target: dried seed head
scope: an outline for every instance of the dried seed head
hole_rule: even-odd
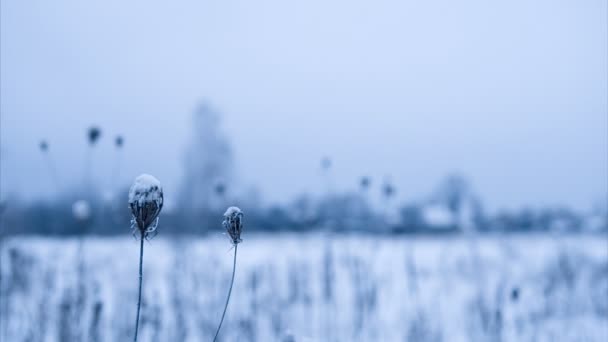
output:
[[[226,185],[222,182],[220,181],[216,183],[214,189],[216,194],[221,197],[222,196],[225,194],[226,190]]]
[[[369,188],[371,184],[371,179],[367,176],[363,176],[360,180],[360,184],[361,188],[365,190]]]
[[[242,231],[243,225],[242,220],[243,216],[243,212],[237,207],[232,206],[228,208],[224,214],[224,219],[222,223],[224,227],[229,235],[232,243],[235,245],[242,242],[240,236]]]
[[[136,178],[129,192],[129,205],[133,215],[132,222],[133,228],[136,228],[147,238],[149,234],[155,232],[158,222],[158,217],[163,205],[163,192],[160,182],[153,176],[146,174],[142,174]]]
[[[387,198],[391,198],[395,193],[395,188],[390,181],[387,180],[386,179],[382,189],[383,193],[383,195]]]
[[[88,139],[90,144],[93,145],[95,144],[100,137],[101,135],[101,129],[95,126],[93,126],[88,129]]]
[[[124,138],[121,135],[117,135],[115,139],[115,144],[117,148],[121,148],[123,146],[124,142]]]
[[[48,145],[47,141],[43,140],[39,143],[39,147],[40,149],[43,153],[46,152],[47,152],[49,146]]]

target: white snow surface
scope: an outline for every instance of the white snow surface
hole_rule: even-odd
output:
[[[148,174],[142,174],[135,179],[135,180],[129,191],[129,204],[137,202],[140,206],[148,202],[162,201],[162,189],[161,184],[159,180],[153,176]]]
[[[274,233],[265,235],[248,234],[246,242],[239,246],[234,288],[220,337],[224,341],[608,341],[608,252],[606,235],[570,236],[482,236],[473,241],[460,237],[426,238]],[[138,273],[138,242],[130,237],[71,239],[13,237],[0,241],[0,341],[127,341],[132,339],[137,297]],[[159,237],[145,244],[143,299],[140,326],[140,341],[211,341],[225,302],[232,266],[232,252],[218,231],[217,237],[205,238],[187,236],[176,240]]]
[[[438,228],[439,227],[448,227],[455,222],[454,221],[452,215],[449,210],[443,207],[438,205],[433,205],[423,208],[423,218],[425,222],[432,227]]]

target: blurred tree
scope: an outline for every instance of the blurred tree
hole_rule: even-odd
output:
[[[222,181],[224,189],[232,177],[233,158],[229,141],[220,129],[220,114],[208,105],[203,102],[195,111],[192,125],[193,133],[190,144],[185,152],[184,165],[184,176],[179,195],[179,208],[183,209],[185,213],[195,219],[199,216],[208,214],[211,209],[213,201],[217,198],[217,183]]]
[[[483,210],[480,200],[476,197],[468,180],[463,176],[459,174],[450,174],[440,184],[433,196],[432,202],[441,205],[451,212],[453,224],[459,229],[469,230],[478,229],[480,224],[484,223]]]
[[[469,183],[466,178],[458,174],[453,174],[446,177],[442,182],[438,188],[434,198],[452,212],[453,216],[457,217],[469,193]]]
[[[425,224],[422,212],[420,206],[415,204],[411,204],[403,207],[400,211],[400,215],[401,221],[399,225],[394,228],[394,232],[399,233],[411,233],[422,232],[425,228]]]

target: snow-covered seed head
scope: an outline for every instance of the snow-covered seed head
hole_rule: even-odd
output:
[[[163,192],[160,182],[153,176],[146,174],[142,174],[136,178],[129,192],[129,204],[133,217],[132,222],[133,228],[137,228],[146,238],[151,233],[155,232],[158,222],[158,217],[163,206]]]
[[[91,215],[91,210],[90,206],[88,202],[84,200],[79,200],[74,203],[72,207],[72,211],[74,218],[78,221],[83,222],[88,221]]]
[[[240,237],[242,231],[243,225],[242,218],[243,220],[243,212],[237,207],[233,206],[228,208],[224,214],[224,219],[222,223],[228,234],[230,238],[232,243],[235,245],[243,241]]]

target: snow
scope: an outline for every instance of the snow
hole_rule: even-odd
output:
[[[239,214],[242,215],[242,213],[241,209],[235,206],[232,206],[228,208],[224,214],[224,217],[229,217],[239,215]]]
[[[162,205],[163,198],[162,193],[162,189],[160,181],[156,178],[148,174],[142,174],[136,178],[133,184],[130,189],[129,194],[129,204],[136,203],[141,206],[148,202],[160,202]]]
[[[84,200],[79,200],[74,203],[72,207],[72,211],[74,218],[81,221],[85,221],[89,219],[91,214],[91,208],[88,202]]]
[[[425,207],[423,211],[423,218],[426,224],[430,225],[429,226],[437,228],[448,227],[454,223],[452,215],[450,211],[442,206],[436,205],[430,205]]]
[[[247,234],[248,243],[239,248],[234,288],[221,335],[221,341],[434,341],[608,341],[608,255],[606,235],[570,236],[480,236],[475,242],[477,248],[472,252],[471,241],[460,237],[425,238],[275,233],[262,235]],[[138,242],[131,238],[86,238],[79,255],[79,239],[26,238],[17,236],[3,241],[0,250],[0,341],[65,341],[64,336],[85,336],[91,341],[123,341],[132,338],[137,296]],[[140,336],[142,341],[211,341],[223,307],[231,273],[232,253],[223,240],[219,230],[212,238],[186,237],[179,239],[158,238],[145,245],[143,299]]]

